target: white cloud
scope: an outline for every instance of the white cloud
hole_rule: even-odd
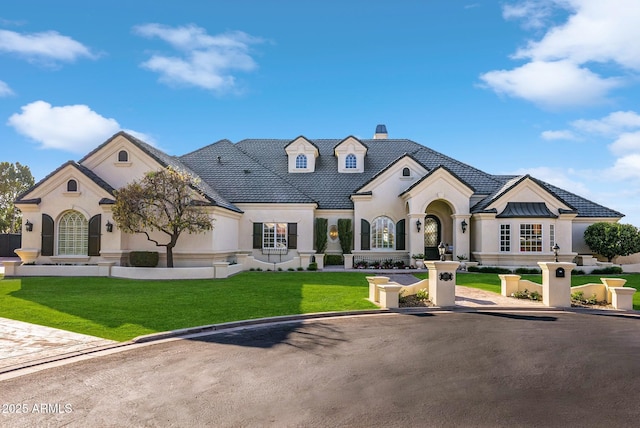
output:
[[[569,61],[544,62],[534,61],[512,70],[496,70],[480,75],[481,80],[497,93],[524,99],[545,107],[553,108],[598,103],[602,103],[610,90],[621,85],[621,80],[614,78],[603,78],[585,68],[580,67]]]
[[[640,129],[640,115],[633,111],[619,111],[611,113],[607,116],[601,119],[593,120],[586,120],[582,119],[574,121],[571,124],[573,127],[583,132],[592,133],[608,136],[615,136],[625,131],[636,129]]]
[[[636,153],[621,157],[616,160],[615,165],[607,172],[618,180],[627,182],[627,180],[640,180],[640,153]]]
[[[637,42],[640,38],[640,8],[637,0],[569,0],[555,3],[570,10],[572,14],[565,24],[550,29],[540,41],[530,41],[525,48],[518,50],[515,57],[522,58],[529,58],[535,61],[553,61],[563,59],[568,59],[579,64],[584,64],[588,62],[613,62],[630,69],[640,70],[640,46]]]
[[[546,140],[577,140],[578,138],[572,131],[568,130],[558,130],[554,131],[550,130],[548,131],[544,131],[541,133],[541,137]]]
[[[513,4],[505,4],[503,7],[503,18],[508,20],[519,19],[523,20],[523,26],[526,28],[530,28],[535,29],[544,27],[548,18],[551,14],[554,6],[552,1],[533,1],[529,0]]]
[[[96,58],[96,55],[91,52],[90,49],[79,42],[67,36],[62,35],[55,31],[27,34],[22,34],[17,32],[5,30],[0,30],[0,52],[13,53],[25,57],[28,61],[41,62],[47,64],[55,63],[59,61],[64,62],[72,62],[81,57]]]
[[[57,149],[81,154],[87,152],[120,130],[120,126],[115,119],[103,117],[85,105],[72,105],[55,107],[44,101],[36,101],[22,107],[22,112],[14,114],[10,117],[7,124],[11,126],[19,133],[40,143],[42,148]]]
[[[627,155],[630,153],[640,154],[640,131],[629,133],[624,133],[619,136],[609,147],[614,155],[623,156]],[[636,169],[640,170],[640,163],[636,163]]]
[[[134,32],[141,36],[149,38],[158,38],[165,41],[178,51],[179,56],[171,56],[156,54],[142,64],[143,67],[160,74],[160,81],[169,84],[180,84],[194,86],[219,92],[225,91],[235,87],[235,80],[234,71],[247,72],[257,69],[257,65],[249,53],[250,45],[262,42],[262,40],[241,32],[230,32],[213,36],[206,33],[205,29],[194,25],[178,27],[171,27],[159,24],[146,24],[134,27]]]
[[[480,78],[497,93],[524,99],[545,107],[571,107],[602,103],[613,90],[627,83],[626,76],[629,72],[640,71],[640,28],[640,8],[637,0],[546,0],[538,1],[526,0],[504,5],[503,12],[504,19],[525,19],[527,27],[539,29],[546,27],[548,18],[560,9],[570,14],[563,24],[550,27],[539,40],[530,40],[513,55],[513,59],[526,60],[525,64],[510,70],[496,70],[483,74]],[[595,63],[606,64],[617,76],[599,74],[592,70]]]
[[[540,167],[533,168],[522,168],[513,173],[519,175],[528,174],[535,178],[582,196],[587,196],[591,193],[589,189],[582,181],[577,181],[570,176],[574,174],[572,170],[566,170],[558,168]]]
[[[0,97],[3,97],[13,95],[13,92],[9,86],[9,85],[4,82],[0,80]]]

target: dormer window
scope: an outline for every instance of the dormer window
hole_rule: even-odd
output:
[[[346,156],[345,161],[345,168],[348,169],[356,169],[357,167],[357,159],[355,155],[354,154],[350,154]]]
[[[72,179],[67,182],[67,192],[77,192],[78,190],[78,185],[76,180]]]
[[[319,150],[317,146],[309,140],[302,136],[299,136],[284,147],[288,158],[288,173],[313,173],[315,170],[316,160],[319,156]]]
[[[128,152],[124,150],[121,150],[118,154],[118,162],[128,162]]]
[[[402,176],[405,177],[410,177],[411,175],[410,169],[406,167],[402,169]]]
[[[307,167],[307,156],[303,154],[298,154],[296,158],[296,166],[295,164],[296,169],[306,169]]]

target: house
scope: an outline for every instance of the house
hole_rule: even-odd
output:
[[[246,260],[306,267],[314,254],[314,221],[319,218],[327,219],[327,254],[342,254],[337,226],[339,219],[350,219],[353,227],[352,253],[355,260],[400,260],[409,263],[412,254],[424,253],[429,260],[438,258],[438,245],[445,242],[450,258],[465,257],[486,265],[526,266],[555,257],[551,247],[558,243],[560,261],[572,261],[578,254],[591,254],[583,239],[584,229],[595,221],[617,222],[624,215],[528,175],[517,176],[491,175],[408,139],[389,139],[385,125],[378,125],[373,140],[349,136],[343,139],[249,139],[234,143],[224,139],[182,156],[171,156],[125,132],[119,132],[79,160],[65,163],[19,197],[15,204],[23,213],[23,247],[38,264],[92,264],[109,261],[126,266],[130,250],[159,250],[143,236],[121,233],[111,216],[115,190],[147,172],[169,166],[187,171],[198,177],[206,200],[202,207],[215,221],[212,232],[182,236],[173,252],[176,266],[209,266],[217,260],[250,264]]]

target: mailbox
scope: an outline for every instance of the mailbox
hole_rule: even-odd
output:
[[[565,269],[561,267],[558,267],[555,272],[555,276],[558,278],[564,278],[565,276]]]

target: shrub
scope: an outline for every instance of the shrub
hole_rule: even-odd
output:
[[[159,259],[159,253],[151,251],[132,251],[129,255],[129,264],[134,267],[156,267],[158,263]]]
[[[621,274],[623,273],[623,269],[621,267],[617,266],[612,266],[600,269],[596,269],[591,272],[591,274],[596,275],[610,275]]]
[[[295,269],[290,267],[291,268],[286,269],[291,272],[295,271]]]
[[[344,264],[344,260],[342,255],[336,254],[329,254],[325,256],[325,265],[342,265]]]
[[[416,298],[417,298],[420,300],[428,300],[429,298],[429,294],[427,289],[425,287],[424,289],[420,289],[416,294]]]
[[[538,301],[542,300],[542,296],[539,292],[535,291],[534,291],[532,292],[531,292],[529,297],[531,300]]]
[[[515,271],[516,274],[541,274],[541,270],[537,268],[517,268]]]
[[[583,270],[574,270],[570,273],[572,273],[572,275],[585,275],[585,271]]]
[[[327,236],[328,220],[325,218],[315,218],[314,230],[315,240],[314,244],[315,248],[318,253],[324,253],[326,249],[327,245]]]
[[[350,219],[338,219],[337,225],[338,229],[338,233],[339,241],[343,254],[350,254],[353,237],[352,220]]]
[[[305,269],[303,267],[299,267],[298,266],[297,271],[302,271]]]
[[[317,269],[317,263],[315,262],[311,262],[308,267],[307,270],[310,271],[316,271]]]
[[[369,265],[367,261],[363,260],[359,261],[355,264],[356,269],[357,268],[364,269],[368,267]]]
[[[509,269],[496,267],[487,267],[469,266],[467,269],[468,272],[490,273],[501,274],[510,274],[513,272]]]

